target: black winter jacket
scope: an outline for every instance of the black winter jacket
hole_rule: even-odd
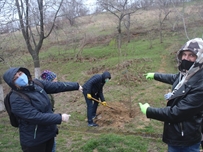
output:
[[[188,146],[192,145],[201,141],[201,124],[202,120],[203,102],[203,70],[200,70],[194,75],[183,85],[176,92],[169,100],[165,108],[157,108],[149,107],[147,110],[147,117],[150,118],[162,121],[164,121],[163,139],[162,140],[166,143],[173,146]],[[179,74],[165,74],[155,73],[154,79],[172,85],[173,90],[179,81]]]
[[[107,78],[111,79],[111,76],[109,72],[105,72],[102,74],[97,74],[93,76],[86,82],[85,83],[83,86],[83,94],[90,94],[94,96],[98,96],[96,97],[100,98],[101,101],[105,101],[105,99],[103,93],[103,87],[105,83],[105,79]]]
[[[52,106],[49,98],[47,94],[57,93],[61,92],[68,91],[78,90],[79,84],[75,82],[54,82],[42,81],[38,80],[43,84],[44,88],[43,89],[32,81],[30,81],[30,86],[24,87],[20,91],[27,95],[31,99],[31,103],[27,101],[16,93],[12,93],[10,97],[11,109],[14,114],[19,118],[19,127],[20,139],[21,145],[30,146],[34,146],[42,143],[56,136],[57,130],[56,124],[60,124],[62,122],[62,118],[60,114],[54,114],[52,110]],[[4,75],[3,77],[5,81],[12,89],[17,90],[13,82],[13,78],[15,74],[20,68],[10,68]]]

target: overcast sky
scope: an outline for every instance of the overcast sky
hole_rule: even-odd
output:
[[[85,6],[86,4],[88,8],[89,7],[90,12],[94,12],[95,8],[95,6],[96,0],[86,0],[85,2]]]
[[[94,5],[96,2],[96,0],[86,0],[85,3],[87,4]]]

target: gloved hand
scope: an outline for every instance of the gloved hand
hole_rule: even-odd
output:
[[[87,94],[87,98],[89,99],[93,99],[92,98],[91,94]]]
[[[107,103],[104,101],[100,103],[104,106],[107,106]]]
[[[146,115],[147,108],[151,106],[147,103],[144,104],[140,103],[139,104],[140,108],[144,115],[145,114]]]
[[[147,80],[151,80],[154,79],[154,74],[156,73],[148,73],[146,74],[145,75]]]
[[[174,94],[171,92],[168,93],[164,95],[165,100],[167,100]]]
[[[83,87],[79,85],[79,89],[78,90],[82,92],[83,92]]]
[[[69,121],[69,117],[72,115],[67,114],[63,114],[61,115],[62,117],[62,121],[67,122]]]

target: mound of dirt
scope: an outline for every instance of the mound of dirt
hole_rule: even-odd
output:
[[[95,123],[102,127],[103,126],[107,126],[115,128],[124,128],[124,126],[125,124],[130,122],[136,115],[136,110],[134,109],[130,110],[124,103],[120,102],[115,102],[117,103],[111,103],[111,105],[107,105],[113,108],[108,108],[110,107],[100,105],[97,110],[97,116],[95,120]]]

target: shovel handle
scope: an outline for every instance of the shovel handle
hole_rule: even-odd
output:
[[[102,102],[92,97],[90,98],[97,102],[101,103]]]
[[[102,103],[102,102],[92,97],[91,98],[95,101],[101,103]],[[107,106],[107,107],[112,109],[115,110],[115,109],[107,105],[103,105],[106,106]]]

